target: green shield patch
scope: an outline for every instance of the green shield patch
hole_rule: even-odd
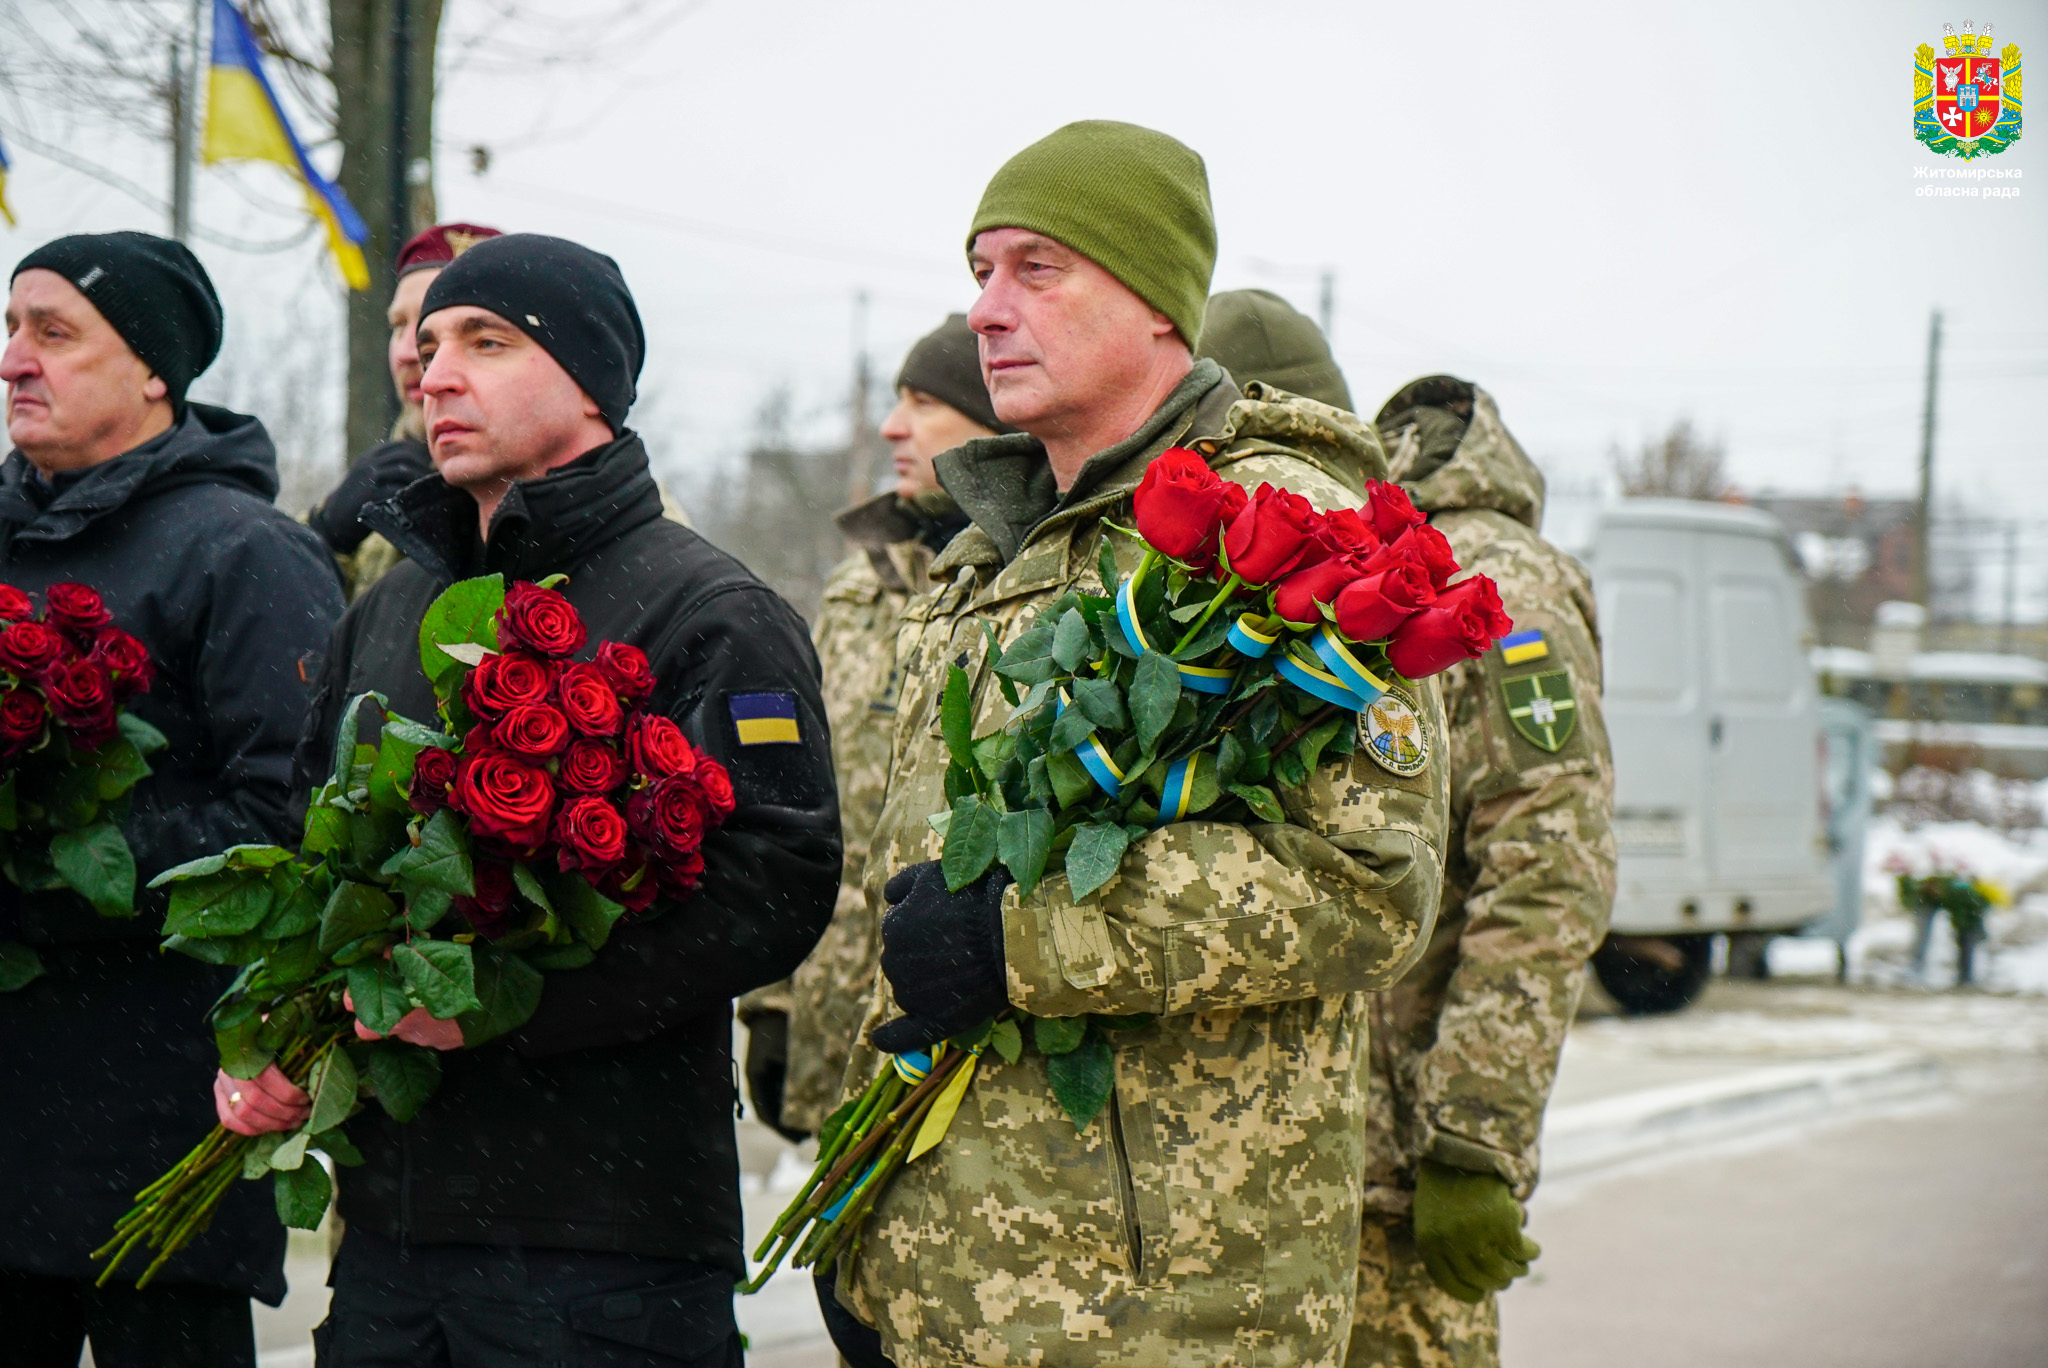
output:
[[[1510,720],[1516,731],[1532,744],[1547,752],[1558,752],[1573,733],[1576,720],[1576,705],[1568,672],[1556,670],[1504,679],[1502,687]]]

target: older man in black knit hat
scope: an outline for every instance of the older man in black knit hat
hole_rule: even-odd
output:
[[[292,764],[312,678],[343,603],[332,564],[316,537],[271,506],[279,485],[274,448],[257,419],[186,400],[188,384],[211,363],[222,339],[221,309],[203,267],[183,245],[139,232],[68,236],[34,251],[15,267],[7,300],[3,379],[11,450],[0,470],[0,580],[35,594],[70,580],[98,589],[117,624],[146,643],[158,671],[155,686],[130,707],[168,736],[122,825],[142,884],[168,867],[241,843],[294,839]],[[162,896],[144,890],[135,918],[106,920],[69,891],[22,892],[0,880],[0,938],[32,947],[41,974],[0,999],[0,1357],[21,1365],[76,1365],[87,1337],[100,1368],[253,1365],[250,1297],[281,1301],[284,1235],[263,1192],[232,1193],[209,1229],[145,1288],[93,1285],[100,1268],[89,1259],[141,1188],[175,1162],[214,1121],[204,1091],[215,1064],[203,1014],[225,986],[228,972],[159,950]]]
[[[396,1033],[446,1050],[438,1092],[406,1126],[367,1112],[356,1123],[365,1164],[341,1172],[339,1206],[349,1225],[334,1268],[332,1314],[315,1336],[323,1365],[739,1364],[731,1288],[744,1271],[731,1065],[731,998],[791,972],[830,916],[841,851],[817,664],[798,614],[738,564],[683,526],[665,520],[642,441],[625,426],[645,345],[635,303],[612,260],[559,238],[512,234],[475,245],[428,287],[420,329],[427,436],[438,473],[365,514],[408,558],[354,603],[334,636],[300,770],[324,772],[345,701],[376,689],[403,715],[431,716],[435,698],[418,662],[418,628],[426,607],[455,578],[497,573],[524,581],[556,574],[590,630],[585,655],[609,639],[644,649],[659,681],[650,702],[730,771],[737,808],[705,842],[703,883],[684,905],[655,907],[621,927],[587,968],[550,974],[536,1016],[511,1036],[467,1046],[457,1022],[408,1019]],[[278,1128],[296,1113],[264,1105],[222,1117],[248,1130]],[[762,706],[776,710],[787,726],[741,729]]]

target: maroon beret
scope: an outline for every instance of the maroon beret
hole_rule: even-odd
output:
[[[480,241],[501,235],[501,230],[467,223],[436,224],[422,231],[406,242],[397,257],[396,274],[402,276],[419,269],[439,269],[447,265],[463,252]]]

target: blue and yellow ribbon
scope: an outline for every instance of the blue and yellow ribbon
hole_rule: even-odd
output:
[[[1124,776],[1095,731],[1091,731],[1075,749],[1075,755],[1097,784],[1112,800],[1120,798]],[[1062,687],[1055,704],[1055,717],[1063,714],[1070,702],[1070,694]]]
[[[905,1162],[915,1160],[936,1146],[945,1136],[971,1083],[986,1048],[986,1044],[973,1047],[969,1052],[969,1057],[954,1073],[940,1090],[911,1144]]]
[[[1227,694],[1234,683],[1235,669],[1181,664],[1177,666],[1182,687],[1194,692],[1213,695]],[[1152,649],[1139,624],[1134,604],[1134,592],[1141,575],[1133,574],[1119,586],[1115,599],[1118,619],[1127,639],[1140,653]]]
[[[1304,654],[1302,643],[1295,643],[1278,661],[1275,672],[1296,687],[1323,701],[1352,712],[1362,711],[1369,704],[1369,700],[1352,691],[1343,681],[1324,667],[1320,659],[1311,652]]]
[[[1358,706],[1360,710],[1386,693],[1389,686],[1355,657],[1349,644],[1330,624],[1325,623],[1312,641],[1313,649],[1328,671],[1345,687],[1363,701]]]
[[[1232,625],[1226,639],[1226,644],[1243,656],[1253,659],[1263,658],[1279,640],[1280,631],[1265,629],[1266,619],[1259,614],[1245,613]]]
[[[1207,752],[1198,751],[1175,762],[1168,768],[1164,782],[1159,815],[1155,827],[1186,819],[1195,784],[1204,762],[1214,766],[1214,756]]]

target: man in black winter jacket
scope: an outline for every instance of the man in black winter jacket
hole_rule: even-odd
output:
[[[829,921],[841,863],[837,809],[817,663],[799,615],[731,558],[663,515],[641,440],[624,427],[643,348],[637,312],[611,259],[558,239],[516,234],[477,245],[446,268],[429,289],[420,330],[429,439],[441,478],[422,480],[366,517],[409,558],[350,607],[328,657],[301,774],[324,772],[345,701],[375,688],[404,716],[431,717],[434,697],[418,663],[418,625],[429,602],[455,578],[495,573],[526,581],[557,573],[590,631],[585,656],[608,638],[643,648],[660,680],[652,703],[730,770],[738,808],[704,846],[705,877],[693,897],[622,925],[588,968],[548,975],[537,1016],[512,1036],[444,1054],[440,1089],[409,1125],[365,1111],[352,1130],[366,1163],[341,1171],[339,1206],[349,1225],[333,1271],[333,1312],[316,1335],[323,1365],[494,1365],[616,1362],[727,1365],[741,1361],[730,1290],[743,1271],[729,1000],[796,967]],[[767,705],[790,722],[770,729],[739,725]],[[451,1046],[443,1022],[419,1039]]]
[[[101,592],[116,624],[147,645],[158,676],[131,708],[169,738],[135,791],[124,829],[142,884],[167,867],[241,843],[289,841],[297,834],[291,764],[314,677],[343,603],[332,564],[317,539],[272,506],[279,482],[274,447],[258,420],[185,400],[186,385],[211,362],[221,339],[221,310],[203,268],[182,245],[137,232],[62,238],[28,255],[11,276],[1,369],[11,450],[0,469],[0,580],[37,595],[56,582],[80,581]],[[282,1300],[284,1236],[267,1193],[239,1183],[207,1231],[140,1292],[127,1280],[96,1291],[90,1258],[139,1190],[189,1150],[215,1122],[206,1091],[217,1057],[203,1016],[232,973],[158,950],[164,899],[144,889],[134,919],[106,920],[69,891],[24,894],[0,880],[0,938],[31,945],[44,972],[0,1003],[0,1362],[74,1366],[87,1335],[101,1367],[254,1364],[249,1298]]]

